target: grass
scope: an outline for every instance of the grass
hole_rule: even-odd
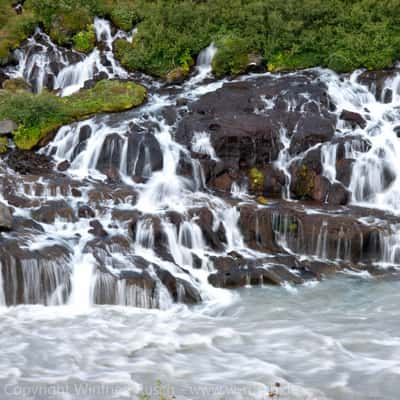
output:
[[[61,98],[46,91],[38,95],[26,92],[19,92],[13,93],[5,90],[0,96],[0,119],[10,119],[18,123],[18,128],[13,135],[13,140],[19,149],[28,150],[35,148],[50,134],[54,132],[63,125],[85,119],[97,113],[104,112],[117,112],[130,109],[143,103],[146,97],[146,88],[131,82],[107,81],[100,81],[91,89],[83,90],[69,97]]]

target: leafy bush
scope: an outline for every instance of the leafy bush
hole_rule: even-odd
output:
[[[87,29],[87,30],[77,33],[73,38],[74,48],[78,51],[86,53],[90,52],[94,47],[96,41],[96,37],[93,25],[89,25]]]
[[[236,75],[244,72],[249,62],[249,48],[246,40],[238,38],[226,38],[217,42],[217,46],[218,50],[212,62],[212,67],[214,72],[217,76],[228,75],[226,74]]]

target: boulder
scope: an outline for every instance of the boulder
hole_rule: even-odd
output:
[[[325,115],[306,113],[301,116],[298,122],[297,127],[292,137],[289,150],[292,155],[297,155],[316,145],[317,144],[329,141],[333,138],[336,127],[336,122],[334,117],[326,113]]]
[[[78,212],[78,217],[81,218],[86,218],[88,219],[93,218],[95,217],[95,213],[93,209],[90,207],[86,205],[82,205],[84,206],[79,207]]]
[[[353,112],[344,109],[340,115],[340,119],[349,122],[354,130],[357,126],[363,129],[366,127],[367,123],[366,121],[359,113]]]
[[[185,81],[189,74],[186,70],[180,67],[179,67],[170,71],[165,77],[166,83],[171,85],[174,84],[181,84]]]
[[[103,227],[103,226],[100,221],[96,220],[92,220],[89,224],[91,227],[88,232],[93,235],[100,238],[104,238],[108,236],[108,234]]]

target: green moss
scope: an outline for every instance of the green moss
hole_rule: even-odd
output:
[[[290,233],[296,233],[298,229],[298,225],[297,221],[294,221],[290,223],[288,227]]]
[[[264,174],[258,169],[254,167],[250,170],[249,174],[250,184],[250,189],[254,192],[259,193],[259,192],[263,193],[264,183]]]
[[[213,73],[217,76],[221,76],[229,74],[234,75],[244,73],[249,62],[249,53],[251,49],[249,49],[247,40],[236,38],[226,38],[217,42],[217,46],[218,50],[212,62]]]
[[[146,97],[146,88],[131,82],[107,81],[99,81],[93,89],[83,90],[69,97],[61,98],[51,93],[45,92],[38,95],[20,92],[12,94],[6,91],[0,95],[0,119],[10,118],[18,124],[18,128],[13,135],[14,141],[18,148],[25,150],[29,150],[39,145],[46,136],[65,124],[84,119],[100,112],[116,112],[130,109],[143,103]]]
[[[73,38],[73,45],[75,49],[76,50],[80,52],[87,53],[89,53],[95,46],[96,41],[96,37],[93,25],[89,25],[85,31],[82,31],[76,34]]]
[[[0,154],[3,154],[7,152],[8,150],[8,142],[7,138],[3,137],[0,137]]]
[[[295,190],[296,195],[301,198],[312,198],[312,193],[314,189],[314,181],[315,173],[309,169],[307,165],[302,165],[297,172]]]

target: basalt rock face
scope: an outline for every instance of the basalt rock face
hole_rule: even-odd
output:
[[[327,93],[327,87],[310,72],[304,75],[261,78],[256,78],[242,82],[228,83],[218,90],[204,96],[189,106],[189,114],[182,119],[177,130],[176,139],[192,150],[192,155],[200,159],[206,170],[207,182],[218,189],[228,190],[228,177],[246,176],[251,168],[255,167],[265,172],[264,190],[260,190],[267,196],[279,194],[284,184],[282,173],[274,169],[274,165],[284,150],[294,158],[301,155],[313,147],[332,140],[334,135],[337,118],[335,114],[331,112],[332,104]],[[207,160],[207,154],[199,154],[197,143],[205,134],[208,138],[215,152],[215,160]],[[308,179],[315,181],[322,173],[321,168]],[[293,191],[294,195],[301,198],[303,194]],[[222,182],[219,177],[225,176]],[[308,183],[314,186],[314,181]]]

